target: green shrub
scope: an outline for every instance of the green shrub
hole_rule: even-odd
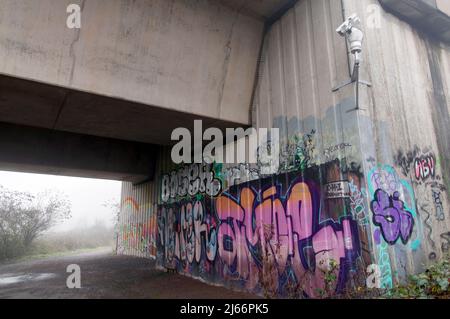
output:
[[[450,256],[446,256],[442,261],[431,266],[424,272],[420,274],[411,276],[408,279],[407,283],[402,285],[398,285],[386,293],[386,297],[391,298],[439,298],[450,299]]]

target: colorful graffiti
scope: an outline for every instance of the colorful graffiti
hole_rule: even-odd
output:
[[[416,180],[421,181],[427,180],[430,177],[435,177],[436,171],[436,160],[432,151],[426,150],[421,151],[419,147],[415,146],[413,150],[406,152],[399,150],[394,158],[395,164],[400,167],[404,176],[409,176],[412,167],[413,169],[413,173]]]
[[[129,220],[127,223],[122,223],[119,228],[118,233],[118,246],[117,248],[119,253],[129,250],[134,250],[149,256],[156,256],[156,235],[155,231],[156,219],[156,215],[151,213],[149,209],[142,206],[132,197],[127,197],[122,201],[121,215]]]
[[[376,167],[371,170],[368,175],[369,191],[373,196],[373,200],[371,204],[371,208],[373,215],[373,223],[381,228],[375,233],[375,241],[378,242],[380,233],[390,245],[396,244],[398,237],[406,245],[411,237],[417,219],[416,204],[413,190],[410,184],[405,180],[400,179],[393,167],[385,165]],[[412,249],[416,250],[420,244],[420,239],[416,238],[410,244]]]
[[[366,195],[356,185],[352,179],[349,184],[350,196],[350,207],[353,219],[357,221],[360,226],[365,226],[369,224],[368,218],[366,214],[365,201]]]
[[[310,131],[312,132],[302,135],[294,135],[290,138],[285,146],[281,148],[280,159],[280,167],[279,172],[283,172],[297,170],[303,170],[311,166],[314,157],[315,149],[315,144],[314,140],[316,132],[315,130]]]
[[[429,153],[430,154],[423,155],[416,158],[414,162],[414,166],[415,176],[417,180],[422,180],[422,181],[435,176],[435,158],[433,154]]]
[[[371,195],[373,199],[371,203],[372,217],[373,224],[376,228],[373,232],[374,251],[380,271],[382,275],[381,285],[384,289],[393,287],[393,275],[391,262],[389,252],[389,246],[398,244],[399,237],[401,243],[413,251],[417,251],[421,244],[422,233],[423,233],[416,211],[416,203],[413,188],[407,181],[400,178],[393,167],[388,165],[378,165],[370,170],[367,177],[368,187],[368,191]]]
[[[269,271],[277,293],[282,295],[291,283],[301,284],[304,296],[317,297],[320,291],[325,289],[325,274],[333,260],[337,265],[336,281],[331,290],[336,291],[343,289],[349,271],[360,254],[357,223],[344,210],[338,219],[331,218],[331,213],[325,211],[324,201],[340,201],[345,208],[345,199],[326,199],[322,185],[326,185],[318,180],[319,168],[307,169],[306,176],[298,177],[299,173],[288,173],[231,187],[217,197],[209,197],[185,199],[175,203],[160,205],[158,211],[158,261],[166,267],[175,268],[180,272],[218,282],[227,281],[251,291],[262,291],[261,276],[267,275],[271,264],[274,268]]]
[[[315,220],[319,214],[319,207],[320,203],[319,194],[314,184],[300,180],[291,184],[290,188],[282,195],[281,187],[271,186],[264,190],[258,191],[248,187],[241,189],[238,197],[234,197],[228,194],[221,195],[216,201],[216,209],[220,224],[218,235],[219,249],[219,254],[224,261],[230,273],[235,273],[248,282],[249,288],[253,288],[259,280],[251,270],[254,266],[263,267],[262,259],[268,258],[270,263],[275,264],[277,269],[276,286],[281,289],[281,279],[292,274],[297,282],[307,279],[307,283],[303,288],[307,295],[312,296],[317,295],[315,290],[324,288],[324,274],[319,267],[327,267],[330,261],[334,260],[340,265],[349,259],[355,245],[354,241],[356,234],[354,223],[351,218],[343,218],[337,223],[329,220],[322,223]]]
[[[375,225],[380,227],[383,238],[391,245],[395,244],[400,237],[403,244],[407,243],[411,235],[414,224],[414,221],[410,212],[405,210],[404,203],[400,198],[399,192],[396,192],[391,196],[382,189],[379,189],[375,192],[374,199],[371,204],[371,209],[373,213],[373,222]]]
[[[417,145],[413,149],[405,154],[400,150],[395,158],[394,158],[396,165],[400,166],[403,174],[412,180],[416,193],[420,195],[420,199],[417,205],[420,209],[423,220],[423,224],[427,232],[426,238],[433,249],[435,249],[438,238],[433,232],[435,228],[433,225],[435,221],[440,222],[445,220],[445,211],[443,196],[448,189],[442,182],[442,177],[437,173],[438,166],[442,163],[442,159],[437,159],[433,152],[428,148],[420,149]],[[429,254],[432,258],[435,255]]]

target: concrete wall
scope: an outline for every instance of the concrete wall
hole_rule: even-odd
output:
[[[450,45],[450,5],[448,1],[426,0],[377,0],[388,12],[391,12],[405,21],[409,22],[417,28],[426,33],[428,36],[444,42]]]
[[[370,117],[370,122],[363,126],[361,151],[369,189],[369,200],[373,200],[374,191],[382,189],[389,193],[399,191],[403,201],[410,202],[410,211],[414,217],[414,225],[411,237],[406,243],[397,242],[393,245],[387,245],[378,236],[383,233],[383,228],[374,227],[374,243],[373,250],[377,261],[387,273],[392,272],[394,278],[422,270],[422,264],[428,264],[448,253],[450,221],[449,210],[449,174],[450,138],[449,95],[450,75],[449,71],[450,55],[450,48],[443,43],[435,42],[412,26],[382,11],[378,26],[368,22],[367,9],[369,5],[376,5],[377,1],[366,0],[362,1],[347,0],[345,7],[346,13],[357,12],[364,18],[366,36],[363,77],[374,83],[371,89],[363,88],[364,103],[368,109],[360,115]],[[383,176],[394,181],[397,185],[388,186],[385,179],[375,180]],[[381,256],[384,254],[390,255],[389,261]],[[384,283],[391,283],[387,275]]]
[[[450,16],[450,3],[448,1],[444,0],[436,0],[436,2],[437,8],[446,14]]]
[[[258,55],[262,38],[263,22],[260,18],[241,13],[236,6],[222,5],[220,1],[146,0],[111,0],[107,2],[100,0],[0,0],[0,73],[81,91],[89,92],[212,118],[248,124],[250,103]],[[70,29],[66,27],[67,14],[66,9],[73,2],[82,7],[82,29]]]
[[[345,0],[343,9],[340,1],[302,0],[271,27],[265,38],[253,106],[253,126],[258,127],[279,127],[282,139],[279,171],[272,175],[263,175],[261,165],[253,166],[204,165],[173,168],[167,159],[161,161],[159,182],[147,185],[148,191],[159,188],[158,205],[152,208],[157,215],[156,258],[160,265],[209,282],[260,293],[282,296],[290,295],[290,286],[301,284],[302,296],[319,297],[318,289],[326,290],[322,271],[335,271],[337,279],[325,294],[343,290],[350,284],[365,285],[367,266],[372,265],[380,270],[380,286],[386,288],[423,269],[423,265],[434,262],[448,252],[450,243],[448,178],[449,136],[449,48],[442,44],[433,42],[409,25],[381,9],[375,0]],[[371,88],[361,85],[361,110],[355,111],[354,85],[333,93],[332,88],[348,79],[351,66],[344,40],[335,33],[335,28],[354,11],[361,16],[366,35],[362,78],[373,83]],[[130,185],[124,185],[125,196],[131,195]]]
[[[325,282],[322,271],[327,268],[331,260],[335,260],[338,280],[333,284],[331,290],[344,288],[350,272],[360,271],[362,252],[358,231],[359,225],[352,217],[351,208],[348,204],[350,193],[349,178],[354,182],[352,195],[357,202],[363,174],[355,163],[358,155],[353,146],[359,145],[358,134],[351,130],[358,125],[356,115],[344,113],[352,107],[351,90],[332,94],[331,88],[348,77],[345,43],[334,34],[334,28],[343,21],[339,2],[319,1],[303,1],[272,27],[266,37],[254,105],[255,127],[278,127],[282,130],[283,149],[280,168],[274,175],[265,175],[260,166],[230,165],[193,165],[186,168],[172,167],[166,158],[158,183],[152,183],[147,186],[147,195],[159,188],[158,205],[146,202],[157,215],[156,258],[161,266],[177,269],[180,273],[201,278],[209,282],[260,293],[267,292],[274,295],[287,294],[290,286],[302,282],[305,296],[318,297],[317,289],[324,289]],[[125,183],[123,198],[131,197],[139,190]],[[270,235],[263,233],[271,224],[275,232]],[[337,159],[336,154],[346,154],[348,158]],[[358,216],[362,225],[367,222],[364,216]],[[134,253],[128,247],[123,253]],[[256,229],[252,223],[252,218],[256,218]],[[125,208],[122,214],[130,216]],[[189,180],[190,188],[183,182]],[[118,238],[125,236],[122,230]],[[200,184],[195,186],[197,176]],[[344,122],[349,124],[344,130]]]

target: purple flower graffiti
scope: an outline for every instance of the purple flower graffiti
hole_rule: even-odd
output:
[[[400,237],[404,245],[406,244],[410,237],[413,229],[414,223],[413,217],[410,212],[405,210],[404,203],[400,198],[399,192],[394,192],[393,196],[391,196],[382,189],[379,189],[375,192],[374,199],[371,204],[371,209],[373,213],[373,221],[375,225],[380,226],[381,233],[384,239],[391,245],[395,244],[399,237]]]

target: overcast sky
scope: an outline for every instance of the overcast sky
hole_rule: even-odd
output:
[[[112,225],[113,215],[110,209],[103,206],[104,203],[113,199],[119,202],[120,200],[121,182],[114,181],[80,178],[59,176],[32,174],[0,171],[0,185],[6,188],[13,190],[30,192],[34,194],[47,190],[56,190],[66,194],[72,204],[72,218],[54,229],[57,231],[66,230],[78,226],[88,226],[94,223],[98,219]]]

